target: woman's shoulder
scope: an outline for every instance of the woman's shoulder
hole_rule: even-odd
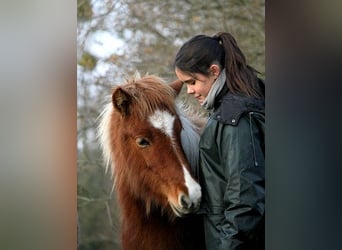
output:
[[[265,113],[265,104],[264,99],[260,99],[255,97],[235,95],[228,92],[221,100],[219,105],[212,115],[212,118],[220,122],[228,125],[237,126],[243,114],[246,114],[252,112],[263,114]]]

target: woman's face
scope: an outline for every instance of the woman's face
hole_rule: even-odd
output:
[[[197,73],[191,74],[185,73],[177,68],[175,70],[176,76],[177,74],[178,79],[187,85],[187,93],[194,96],[199,102],[202,105],[207,96],[211,88],[217,77],[217,75],[215,74],[211,74],[208,76],[206,76],[202,74]]]

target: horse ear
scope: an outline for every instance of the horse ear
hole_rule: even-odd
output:
[[[123,115],[128,115],[129,113],[130,97],[129,93],[128,93],[121,88],[119,87],[115,89],[112,95],[112,100],[114,108],[115,108]]]
[[[177,96],[179,94],[182,88],[183,84],[183,82],[179,80],[176,80],[171,83],[169,84],[175,91]]]

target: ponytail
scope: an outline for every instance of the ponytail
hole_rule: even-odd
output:
[[[244,94],[250,96],[259,97],[263,97],[264,94],[259,85],[257,75],[258,71],[257,71],[246,63],[246,59],[240,48],[239,48],[235,39],[230,33],[223,32],[219,32],[212,37],[218,39],[219,44],[222,46],[225,52],[225,67],[228,87],[231,92],[235,94]]]

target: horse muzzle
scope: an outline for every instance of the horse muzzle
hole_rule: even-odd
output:
[[[183,193],[181,193],[178,198],[178,202],[179,203],[175,204],[171,202],[170,201],[170,205],[173,211],[178,217],[182,217],[186,215],[191,213],[195,213],[199,208],[200,202],[200,197],[198,197],[194,200],[191,200],[189,196]]]

